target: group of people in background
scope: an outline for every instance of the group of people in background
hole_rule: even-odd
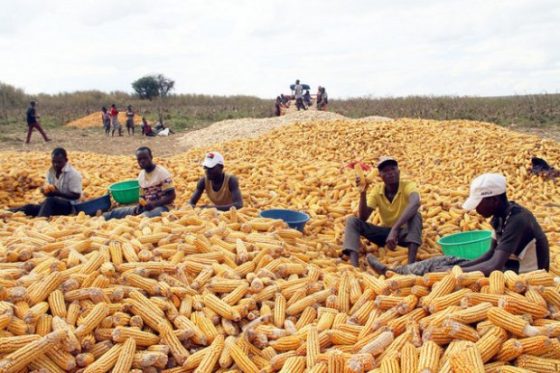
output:
[[[298,111],[302,110],[306,110],[313,105],[313,98],[310,92],[309,85],[301,84],[299,78],[291,87],[293,92],[292,96],[287,96],[283,94],[276,97],[275,104],[275,108],[274,112],[275,116],[281,116],[285,109],[289,108],[291,99],[295,99],[295,104]],[[315,99],[317,110],[326,111],[328,102],[328,95],[325,88],[326,87],[318,86],[318,88]]]
[[[109,136],[110,133],[113,138],[116,131],[118,134],[118,136],[123,136],[122,126],[119,121],[118,116],[119,112],[115,104],[111,104],[109,111],[104,105],[101,110],[102,112],[102,121],[104,130],[106,135]],[[135,126],[134,122],[134,118],[135,114],[133,110],[131,105],[128,105],[126,115],[126,126],[128,135],[134,135]]]
[[[118,136],[123,136],[122,126],[119,121],[118,116],[119,112],[115,104],[112,104],[109,111],[104,105],[102,108],[102,121],[104,130],[106,135],[109,136],[109,133],[113,137],[117,131]],[[167,135],[175,133],[170,129],[165,127],[162,122],[157,122],[153,129],[145,117],[142,117],[141,132],[143,136],[153,137],[159,134],[167,136]],[[135,131],[135,124],[134,120],[136,115],[131,105],[128,104],[126,114],[126,127],[128,135],[134,135]]]

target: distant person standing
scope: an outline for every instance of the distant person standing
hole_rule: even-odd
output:
[[[282,100],[280,96],[277,96],[275,103],[275,112],[274,110],[275,116],[281,116],[282,114],[282,109],[281,109],[284,105],[283,106]]]
[[[327,111],[328,97],[325,87],[320,87],[319,89],[319,93],[317,99],[317,109],[321,111]]]
[[[303,87],[300,83],[300,82],[299,78],[295,83],[294,89],[294,93],[296,101],[296,107],[298,111],[302,109],[306,110],[306,108],[303,101]]]
[[[317,91],[316,96],[316,100],[317,110],[319,106],[319,102],[321,102],[321,91],[322,87],[320,86],[319,85]]]
[[[118,120],[118,116],[119,112],[117,109],[115,104],[112,104],[111,107],[110,113],[111,119],[112,133],[112,137],[114,137],[114,134],[117,129],[118,131],[118,135],[122,137],[122,128]]]
[[[102,110],[102,120],[103,126],[106,136],[109,136],[110,131],[111,127],[111,117],[106,107],[103,106],[101,110]]]
[[[126,126],[128,135],[131,135],[131,131],[133,136],[134,134],[134,116],[135,114],[133,110],[131,105],[128,105],[127,107],[126,118],[127,116],[126,122]]]
[[[307,107],[311,106],[312,100],[311,101],[311,96],[309,90],[306,90],[306,91],[303,97],[304,102]]]
[[[26,113],[26,117],[28,126],[28,130],[26,144],[30,143],[32,132],[34,128],[38,130],[41,134],[46,142],[51,141],[46,134],[42,128],[38,120],[39,116],[36,111],[36,101],[31,101]]]

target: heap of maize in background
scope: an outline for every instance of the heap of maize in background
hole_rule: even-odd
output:
[[[102,116],[101,111],[99,111],[80,118],[67,123],[66,126],[83,129],[88,128],[103,128]],[[124,129],[126,125],[127,116],[125,111],[119,112],[118,117],[119,122]],[[136,125],[141,125],[141,116],[135,113],[134,120]]]
[[[511,132],[490,124],[459,121],[447,122],[407,120],[380,122],[339,120],[286,127],[256,139],[230,142],[216,147],[198,149],[156,162],[171,170],[177,188],[179,209],[154,219],[135,217],[110,222],[81,215],[44,220],[6,214],[0,223],[0,373],[31,370],[100,372],[151,371],[180,372],[242,371],[323,372],[547,372],[560,371],[560,295],[554,272],[558,273],[559,196],[556,183],[528,174],[531,156],[539,156],[556,165],[560,160],[560,147],[554,142]],[[451,232],[488,227],[487,221],[459,209],[472,178],[483,172],[503,172],[507,177],[510,197],[534,211],[551,243],[552,271],[521,274],[494,272],[489,278],[480,273],[463,274],[458,267],[451,272],[412,276],[379,277],[352,267],[338,259],[345,218],[356,210],[358,197],[354,170],[343,166],[356,159],[372,163],[384,153],[398,157],[403,176],[416,181],[421,189],[425,230],[421,258],[438,255],[437,237]],[[202,172],[200,162],[207,150],[220,150],[226,157],[226,170],[238,175],[247,208],[225,213],[184,207]],[[42,199],[37,189],[49,164],[49,155],[32,153],[3,153],[0,202],[2,206]],[[70,153],[71,163],[83,173],[86,197],[102,196],[110,183],[138,175],[135,157],[118,157],[87,153]],[[303,234],[287,228],[282,222],[258,218],[258,209],[284,207],[308,211],[312,218]],[[368,244],[387,264],[401,263],[407,257],[404,248],[392,253]],[[367,178],[378,180],[374,172]]]

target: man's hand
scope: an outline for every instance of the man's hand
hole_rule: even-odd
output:
[[[396,247],[398,242],[398,230],[392,228],[386,240],[386,246],[391,250],[395,250]]]
[[[356,176],[356,185],[361,193],[365,193],[367,190],[369,185],[367,179],[363,185],[361,183],[360,177],[358,176]]]
[[[40,188],[41,193],[46,196],[55,196],[58,191],[58,190],[55,185],[50,184],[46,184]]]
[[[149,211],[153,210],[156,206],[151,202],[147,202],[144,206],[144,210]]]

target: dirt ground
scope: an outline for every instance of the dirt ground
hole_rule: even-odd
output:
[[[125,131],[124,136],[106,137],[101,129],[79,129],[64,127],[47,129],[47,133],[53,141],[48,143],[44,141],[38,132],[34,132],[29,145],[24,144],[27,126],[22,125],[21,131],[6,132],[0,135],[0,151],[49,152],[56,146],[60,146],[72,151],[85,151],[115,155],[130,155],[134,154],[135,149],[141,146],[149,146],[157,157],[171,156],[185,151],[193,147],[208,145],[213,141],[218,142],[236,138],[245,137],[247,131],[255,131],[252,127],[260,127],[259,134],[283,125],[287,125],[295,121],[310,120],[315,116],[319,119],[328,119],[328,115],[332,115],[334,120],[337,114],[313,111],[308,112],[293,113],[277,118],[261,119],[257,120],[249,118],[240,120],[219,122],[205,128],[179,132],[168,137],[147,137],[141,136],[139,127],[134,136],[128,136]],[[510,127],[510,129],[560,141],[560,128],[555,127],[547,128],[536,128]]]
[[[49,152],[55,147],[59,146],[71,151],[87,151],[105,154],[118,155],[134,154],[135,149],[141,146],[147,146],[151,148],[154,154],[160,157],[165,156],[170,156],[185,151],[189,148],[180,144],[178,139],[189,132],[183,132],[166,137],[148,137],[142,136],[138,128],[134,136],[128,136],[125,131],[124,136],[106,137],[102,130],[94,129],[54,128],[46,131],[52,141],[47,144],[39,133],[34,132],[29,145],[25,144],[26,132],[17,133],[4,134],[0,142],[0,150],[6,151],[11,150],[28,152],[27,151]]]

